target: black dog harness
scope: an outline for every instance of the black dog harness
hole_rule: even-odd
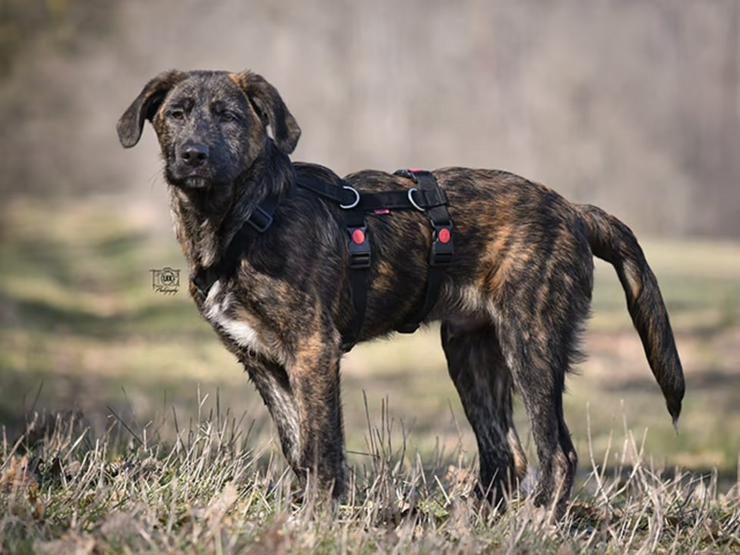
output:
[[[447,207],[448,202],[446,195],[431,172],[419,169],[399,170],[394,174],[414,180],[416,186],[406,191],[391,191],[362,194],[345,182],[341,187],[308,177],[300,177],[296,184],[318,195],[336,202],[343,211],[348,240],[349,258],[349,275],[353,313],[350,330],[342,336],[342,348],[346,353],[357,343],[364,320],[369,286],[369,272],[371,265],[371,240],[366,220],[369,215],[380,216],[390,214],[392,210],[416,210],[425,213],[433,229],[432,243],[429,258],[429,269],[423,303],[407,317],[406,322],[395,329],[401,333],[412,333],[417,330],[436,302],[443,282],[445,268],[450,265],[454,253],[453,226]],[[240,260],[242,236],[255,230],[260,233],[265,232],[271,226],[278,203],[276,198],[271,197],[260,204],[230,242],[221,260],[213,266],[201,269],[193,276],[192,280],[199,293],[206,297],[213,284],[221,277],[232,275]]]

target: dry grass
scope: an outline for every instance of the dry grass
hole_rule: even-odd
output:
[[[568,381],[565,412],[581,459],[577,493],[565,520],[552,526],[523,499],[515,499],[506,515],[492,515],[468,496],[475,473],[476,444],[446,371],[436,330],[358,347],[343,361],[343,399],[348,451],[355,479],[346,505],[330,506],[299,490],[276,448],[268,413],[234,360],[199,316],[185,292],[166,298],[151,291],[149,269],[164,266],[185,267],[169,230],[151,235],[161,211],[134,209],[114,200],[93,200],[60,208],[38,202],[9,205],[0,219],[0,421],[5,430],[0,465],[0,551],[202,551],[350,551],[354,552],[581,551],[740,551],[737,467],[740,450],[740,389],[736,388],[740,355],[740,243],[643,241],[668,303],[689,386],[679,436],[675,435],[624,306],[623,294],[611,268],[597,267],[594,312],[584,346],[589,358]],[[521,406],[514,412],[531,461],[536,462]],[[637,441],[622,422],[626,414]],[[240,420],[229,415],[249,410]]]
[[[394,432],[384,410],[376,426],[368,426],[364,464],[354,465],[348,499],[340,504],[323,501],[308,488],[302,491],[270,444],[253,450],[247,422],[203,408],[200,417],[186,428],[178,428],[178,438],[172,445],[159,441],[153,426],[137,427],[115,418],[104,435],[97,438],[78,416],[35,415],[23,436],[13,443],[4,438],[0,474],[0,550],[7,552],[214,552],[237,553],[376,552],[411,553],[495,551],[524,553],[627,552],[729,553],[740,549],[740,483],[720,493],[716,474],[701,476],[653,467],[643,456],[644,438],[636,438],[627,430],[615,449],[621,463],[609,470],[591,458],[591,471],[577,492],[563,520],[553,524],[548,510],[535,509],[523,493],[513,498],[508,512],[499,515],[470,495],[475,473],[469,455],[436,452],[426,460],[408,451],[405,434]]]

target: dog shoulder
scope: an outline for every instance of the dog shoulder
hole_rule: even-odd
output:
[[[271,356],[271,351],[263,337],[264,333],[260,333],[260,325],[258,320],[242,309],[236,300],[233,292],[223,288],[221,280],[214,283],[202,305],[202,312],[204,316],[218,332],[225,335],[232,341],[241,348],[267,356]]]

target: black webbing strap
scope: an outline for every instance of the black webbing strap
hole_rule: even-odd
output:
[[[418,170],[411,171],[401,170],[397,174],[409,177],[417,182],[416,193],[413,188],[409,194],[413,203],[415,198],[436,199],[423,209],[431,223],[433,228],[432,243],[429,258],[429,267],[423,303],[408,317],[405,323],[396,329],[401,333],[412,333],[416,331],[432,309],[438,298],[444,280],[445,268],[450,264],[454,253],[453,230],[452,222],[447,209],[447,198],[431,172]]]
[[[386,209],[407,210],[415,208],[419,210],[426,210],[447,204],[447,198],[445,193],[439,186],[433,187],[419,187],[411,191],[390,191],[359,194],[353,187],[347,185],[339,186],[321,181],[311,177],[301,177],[297,183],[300,187],[310,190],[319,195],[333,200],[346,210],[355,210],[368,213],[377,210]],[[416,180],[410,170],[399,170],[396,174]],[[433,180],[433,175],[426,171]]]
[[[208,267],[202,267],[192,276],[191,280],[198,291],[205,299],[214,283],[221,278],[231,277],[236,270],[247,234],[253,231],[264,233],[272,225],[279,200],[276,194],[257,205],[250,216],[232,238],[219,261]]]
[[[296,184],[302,188],[309,190],[319,195],[332,200],[339,204],[342,208],[347,209],[354,208],[361,197],[358,192],[353,188],[347,185],[339,186],[335,184],[322,181],[312,176],[307,175],[305,176],[300,176]]]
[[[371,254],[370,241],[365,212],[357,210],[347,210],[344,215],[345,224],[348,235],[349,261],[349,276],[351,299],[353,310],[352,318],[349,330],[342,337],[342,348],[345,353],[351,350],[358,340],[364,320],[367,303],[367,295],[369,287],[369,271],[371,263]]]
[[[366,210],[358,208],[362,198],[359,192],[349,185],[339,185],[325,182],[313,176],[305,175],[298,178],[297,185],[318,195],[330,199],[339,205],[343,210],[343,218],[348,238],[350,295],[352,307],[352,317],[349,328],[342,336],[342,343],[341,347],[344,352],[349,352],[358,341],[365,315],[367,303],[367,295],[369,287],[369,271],[371,264],[371,255],[370,240],[366,218]]]

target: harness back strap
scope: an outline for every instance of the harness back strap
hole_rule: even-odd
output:
[[[302,188],[309,190],[321,196],[333,200],[346,210],[356,210],[368,213],[383,209],[408,210],[416,208],[417,210],[424,211],[442,205],[446,205],[448,201],[445,193],[438,185],[434,187],[424,186],[416,188],[412,191],[390,191],[359,194],[354,188],[347,185],[340,187],[309,177],[301,178],[297,184]],[[418,183],[416,175],[426,174],[437,183],[431,172],[424,172],[416,169],[414,174],[409,170],[399,170],[394,174],[409,178]]]

